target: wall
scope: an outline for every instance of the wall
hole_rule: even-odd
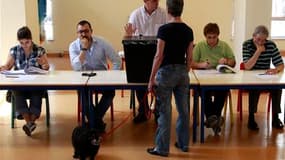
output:
[[[50,52],[62,52],[68,49],[69,43],[76,38],[76,25],[79,20],[86,19],[92,23],[94,29],[94,33],[102,36],[112,43],[116,50],[121,50],[122,46],[121,41],[124,34],[123,27],[128,20],[129,15],[134,9],[143,5],[143,0],[122,0],[118,1],[110,0],[86,0],[82,1],[74,0],[61,0],[57,1],[53,1],[54,34],[55,40],[43,43],[43,46]],[[241,54],[241,45],[244,40],[250,37],[253,30],[257,23],[268,24],[271,12],[271,1],[265,0],[218,0],[220,1],[206,0],[201,1],[193,0],[185,0],[184,12],[182,17],[185,22],[191,26],[194,31],[195,43],[204,39],[202,31],[205,24],[209,22],[215,22],[219,24],[221,31],[220,38],[230,44],[233,48],[235,53],[239,61]],[[19,27],[28,24],[31,28],[33,33],[34,41],[38,43],[39,34],[37,9],[37,0],[27,0],[23,1],[15,0],[0,0],[1,7],[0,24],[0,63],[6,58],[9,48],[17,42],[15,33]],[[280,49],[285,49],[285,40],[276,41]],[[236,35],[232,36],[232,21],[235,17],[234,30]],[[160,0],[160,6],[165,8],[165,0]]]
[[[40,29],[39,26],[38,9],[37,11],[38,5],[37,0],[25,0],[25,10],[26,14],[25,19],[25,23],[31,30],[33,37],[33,41],[38,44],[39,44],[40,40],[39,33]]]
[[[116,50],[121,50],[122,46],[121,41],[124,34],[123,26],[127,23],[129,14],[135,9],[143,5],[143,0],[122,0],[118,1],[110,0],[86,0],[82,1],[74,0],[62,0],[58,1],[53,1],[54,35],[55,41],[45,42],[44,45],[47,50],[51,52],[61,52],[68,49],[69,44],[76,38],[76,24],[82,19],[87,19],[93,24],[94,34],[101,35],[111,42]],[[228,0],[218,0],[220,1],[206,0],[201,1],[193,0],[185,0],[183,17],[184,21],[192,27],[194,31],[195,41],[196,42],[204,39],[202,32],[204,25],[209,22],[218,22],[222,31],[220,37],[231,44],[231,25],[233,12],[232,5],[232,1]],[[165,8],[165,0],[160,0],[160,6]],[[210,8],[205,6],[212,6]]]
[[[21,25],[25,24],[25,12],[24,1],[12,0],[1,0],[1,27],[1,35],[0,39],[1,43],[0,53],[1,58],[1,62],[4,63],[6,59],[9,49],[12,45],[16,44],[16,34],[15,34],[17,30]]]
[[[35,42],[39,42],[37,37],[39,37],[37,26],[38,21],[36,12],[38,12],[34,9],[37,8],[37,0],[24,0],[26,1],[20,0],[1,0],[0,3],[0,13],[1,11],[0,18],[0,62],[2,65],[6,61],[9,50],[13,45],[17,44],[17,39],[16,34],[18,29],[24,25],[28,25],[31,29],[34,39]]]

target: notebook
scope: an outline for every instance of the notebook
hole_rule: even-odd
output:
[[[130,83],[148,83],[151,72],[153,61],[154,56],[156,52],[156,48],[157,40],[155,36],[127,36],[129,37],[124,37],[123,42],[122,40],[124,50],[126,67],[127,81]]]

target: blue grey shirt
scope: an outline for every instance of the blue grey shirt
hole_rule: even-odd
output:
[[[120,58],[111,45],[106,41],[102,38],[97,36],[92,36],[93,40],[90,48],[86,52],[86,57],[85,62],[81,63],[79,58],[80,50],[81,50],[80,39],[78,38],[70,44],[69,48],[69,52],[71,64],[73,68],[75,71],[88,70],[107,70],[108,68],[108,61],[106,60],[110,60],[112,63],[113,68],[111,69],[119,70],[121,67],[121,60]]]

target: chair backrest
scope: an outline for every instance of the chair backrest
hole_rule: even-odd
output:
[[[245,70],[244,62],[241,62],[240,65],[240,70]]]

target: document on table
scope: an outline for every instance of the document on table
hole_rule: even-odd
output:
[[[200,70],[196,70],[194,71],[198,74],[222,74],[220,72],[214,69],[202,69]]]
[[[278,79],[279,78],[278,74],[271,74],[259,73],[261,74],[257,74],[256,77],[260,79],[264,79],[268,80],[273,79]]]
[[[31,66],[22,70],[9,70],[1,71],[1,74],[8,75],[22,75],[37,74],[48,74],[49,72],[49,71],[41,69],[36,67]]]
[[[24,70],[4,70],[6,71],[1,71],[1,74],[8,75],[25,75],[26,74]]]
[[[39,75],[5,75],[6,79],[7,78],[13,79],[13,81],[28,81],[33,80]]]

